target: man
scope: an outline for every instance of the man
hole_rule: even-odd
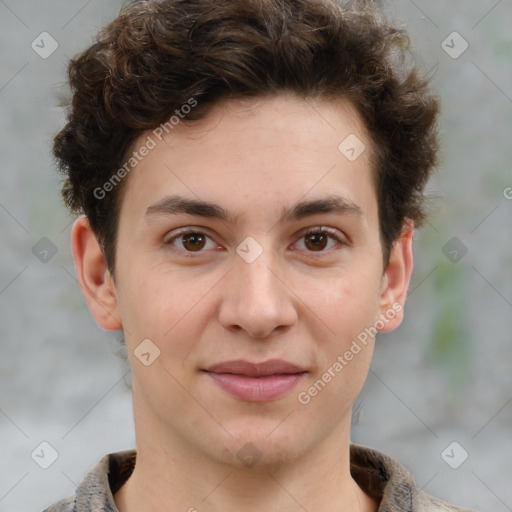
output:
[[[101,32],[97,42],[70,63],[69,74],[73,95],[67,126],[56,136],[54,152],[66,177],[63,194],[72,211],[84,214],[73,225],[72,244],[78,277],[93,317],[104,330],[122,330],[132,371],[137,450],[107,455],[86,477],[73,496],[54,505],[48,511],[308,511],[461,511],[417,489],[411,475],[396,461],[368,448],[350,444],[351,409],[366,379],[377,331],[393,331],[400,324],[413,265],[412,235],[423,219],[422,190],[436,161],[436,103],[425,81],[403,63],[407,35],[385,23],[365,2],[343,6],[332,0],[172,0],[135,3]]]

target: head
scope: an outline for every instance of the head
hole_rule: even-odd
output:
[[[68,122],[55,139],[54,151],[65,177],[63,196],[72,211],[84,214],[73,229],[73,247],[78,275],[93,315],[103,329],[123,329],[133,372],[134,400],[143,418],[137,427],[170,432],[191,448],[219,460],[236,462],[235,452],[250,441],[275,462],[307,450],[347,423],[352,405],[366,378],[376,331],[392,330],[400,324],[412,266],[412,231],[424,218],[422,191],[436,160],[436,103],[426,83],[406,61],[407,36],[362,1],[344,6],[332,0],[242,0],[238,1],[170,0],[141,2],[127,8],[101,32],[96,43],[70,62],[69,77],[73,94]],[[303,369],[297,385],[289,392],[263,401],[235,398],[206,371],[215,363],[241,359],[256,362],[282,358]],[[149,339],[141,350],[151,354],[145,366],[137,356],[141,341]],[[269,437],[284,412],[297,411]]]

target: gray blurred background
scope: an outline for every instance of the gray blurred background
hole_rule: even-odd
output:
[[[439,198],[432,202],[433,215],[415,240],[416,266],[406,308],[406,321],[396,332],[379,336],[372,369],[358,405],[352,441],[375,447],[399,459],[413,472],[419,487],[460,505],[493,512],[512,511],[512,171],[512,0],[408,1],[387,2],[385,10],[409,30],[423,68],[435,72],[434,84],[442,100],[442,160],[439,172],[429,186],[429,193]],[[128,369],[119,356],[116,334],[101,331],[90,317],[76,280],[69,244],[71,221],[59,198],[59,180],[50,155],[51,139],[64,123],[64,113],[57,103],[66,96],[65,71],[68,58],[91,43],[95,32],[118,13],[120,1],[0,0],[1,54],[0,81],[1,127],[0,226],[2,239],[0,262],[1,361],[0,430],[2,445],[0,476],[0,511],[38,511],[73,491],[84,475],[105,453],[135,447]]]

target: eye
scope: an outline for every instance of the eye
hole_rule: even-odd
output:
[[[216,247],[216,245],[210,237],[200,231],[188,228],[163,241],[167,245],[172,245],[187,252],[202,252],[203,249],[212,249]]]
[[[298,249],[310,252],[325,252],[330,249],[339,245],[345,245],[342,237],[338,235],[337,230],[325,227],[311,228],[301,236],[299,241],[295,245]],[[203,232],[193,228],[186,228],[163,240],[165,244],[173,246],[182,251],[189,253],[198,253],[203,252],[208,249],[214,249],[218,246],[210,237]]]
[[[300,249],[303,249],[309,252],[325,252],[325,251],[343,243],[342,239],[338,235],[336,230],[324,227],[311,229],[301,236],[300,242],[298,244]],[[300,245],[303,240],[302,247]]]

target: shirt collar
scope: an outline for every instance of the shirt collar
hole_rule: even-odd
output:
[[[350,444],[350,468],[352,476],[361,488],[379,504],[378,512],[471,512],[448,504],[417,489],[415,482],[412,476],[402,465],[392,458],[377,451],[360,445]],[[118,512],[113,496],[127,480],[134,469],[136,458],[136,450],[130,450],[108,454],[103,457],[87,475],[77,489],[74,499],[66,499],[45,510],[44,512]]]

